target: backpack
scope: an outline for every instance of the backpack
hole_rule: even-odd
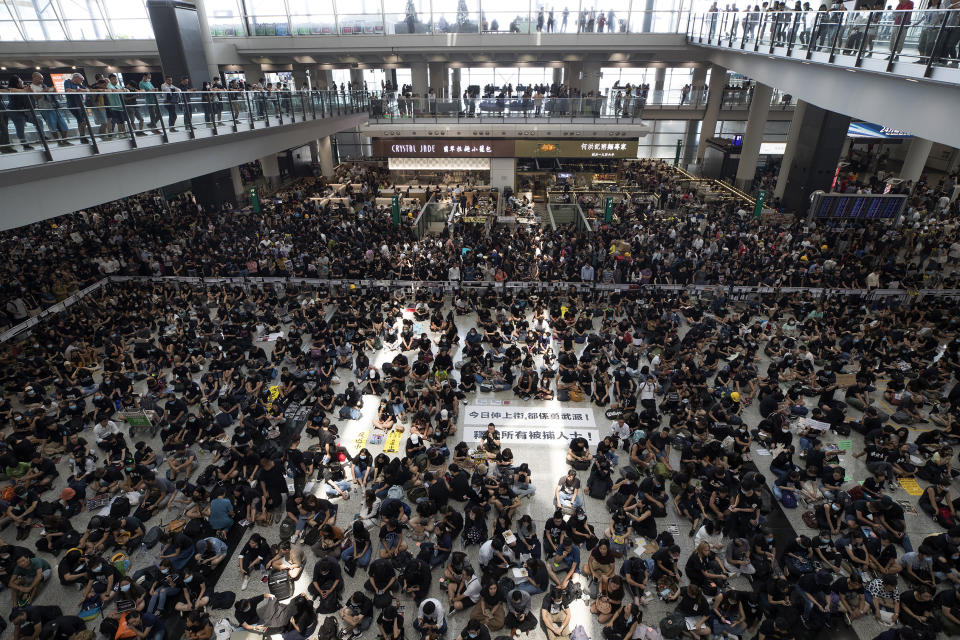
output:
[[[161,526],[154,526],[143,536],[142,543],[148,550],[153,548],[158,544],[163,533]]]
[[[786,491],[781,493],[781,503],[783,507],[792,509],[798,506],[796,494],[792,491]]]
[[[207,521],[202,518],[194,518],[189,521],[184,528],[183,533],[187,536],[194,540],[199,540],[203,538],[208,537],[213,534],[213,530]]]
[[[684,615],[680,612],[676,611],[661,619],[659,623],[660,632],[663,637],[669,640],[673,640],[680,637],[683,630],[686,628]]]
[[[280,524],[279,531],[279,536],[281,540],[290,540],[295,532],[297,522],[291,518],[287,518]]]
[[[232,591],[226,591],[222,592],[215,592],[210,596],[208,606],[212,609],[227,609],[233,607],[236,600],[236,594]]]
[[[113,518],[124,518],[130,515],[131,511],[131,504],[129,498],[125,495],[119,495],[111,504],[109,514]]]
[[[111,563],[121,576],[125,576],[131,565],[131,562],[127,555],[122,552],[119,552],[111,557]]]
[[[317,632],[317,640],[337,640],[340,631],[338,622],[335,616],[327,616]]]

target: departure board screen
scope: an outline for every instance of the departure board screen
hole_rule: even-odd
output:
[[[814,198],[812,209],[814,217],[822,219],[853,220],[875,219],[883,220],[896,218],[904,209],[907,197],[903,195],[875,194],[868,195],[862,194],[819,194]]]

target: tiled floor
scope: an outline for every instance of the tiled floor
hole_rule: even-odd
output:
[[[525,501],[517,516],[528,513],[541,531],[544,522],[553,512],[553,488],[568,468],[565,462],[566,440],[541,440],[509,443],[517,462],[529,462],[537,492],[535,496]],[[593,413],[596,429],[591,435],[600,437],[610,431],[610,421],[604,417],[603,410],[585,403],[576,404],[553,402],[521,402],[510,392],[476,394],[465,402],[482,405],[476,411],[519,410],[553,413],[574,406]],[[353,453],[356,449],[354,442],[361,433],[369,433],[371,420],[376,411],[377,397],[365,396],[362,419],[355,421],[340,422],[341,440]],[[58,604],[68,613],[75,612],[80,601],[79,591],[61,588],[54,577],[37,599],[38,604]],[[249,597],[266,590],[266,585],[254,579],[246,591],[240,591],[240,575],[235,554],[216,586],[217,591],[233,590],[241,597]],[[675,537],[682,549],[681,568],[692,549],[692,539],[687,534],[690,525],[678,517],[670,504],[667,517],[657,521],[659,531],[676,522],[681,534]],[[592,640],[601,639],[600,628],[583,601],[572,605],[572,627],[582,623]],[[907,518],[908,531],[915,544],[927,534],[938,532],[938,526],[921,512],[919,516]],[[586,497],[585,507],[590,521],[599,533],[609,525],[609,514],[602,502]],[[644,611],[644,621],[655,626],[668,611],[668,607],[654,597]],[[864,463],[848,453],[841,460],[853,480],[862,480],[866,475]],[[882,628],[871,619],[856,622],[853,632],[861,638],[873,638]],[[340,526],[346,526],[359,507],[359,497],[352,496],[340,508]],[[786,518],[798,533],[809,532],[801,520],[801,509],[785,510]],[[311,574],[314,559],[307,549],[308,563],[295,591],[305,593]],[[459,613],[450,620],[449,638],[455,638],[467,619],[467,613]],[[361,569],[355,578],[346,578],[345,597],[360,587],[366,575]],[[451,443],[459,442],[463,434],[482,427],[462,424],[468,410],[461,410],[460,437],[451,439]],[[746,422],[753,427],[760,419],[755,404],[744,411]],[[134,556],[131,571],[152,561],[157,549],[145,556]],[[395,353],[383,350],[370,358],[376,366],[391,360]],[[407,601],[407,633],[410,638],[418,637],[411,626],[415,608]],[[770,458],[754,453],[753,460],[761,471],[768,472]],[[256,528],[273,543],[277,540],[277,532],[275,528]],[[0,610],[9,611],[9,590],[0,593]],[[462,335],[476,316],[458,317]],[[860,451],[862,439],[856,432],[852,436],[852,452]],[[750,589],[745,579],[737,577],[732,586],[742,589]],[[444,602],[435,578],[431,594]],[[916,500],[900,490],[893,496],[898,499],[906,498],[916,505]],[[852,635],[849,630],[835,629],[829,633],[833,636]],[[260,636],[237,630],[232,637],[239,638]],[[78,528],[86,523],[89,514],[83,513],[75,524]],[[37,537],[36,529],[27,541],[19,544],[33,545]],[[341,369],[342,386],[353,376]],[[198,468],[203,469],[211,457],[203,454]],[[171,509],[163,516],[165,522],[179,513]],[[232,611],[213,611],[214,621]],[[840,439],[831,434],[825,438],[828,445]],[[367,445],[375,456],[383,446]],[[679,462],[679,451],[673,451],[672,462]],[[13,530],[8,530],[5,536],[12,543]],[[538,610],[540,598],[535,596],[533,606]],[[365,636],[372,638],[376,632],[372,628]],[[587,472],[580,472],[581,480],[586,481]],[[250,531],[244,533],[244,543]],[[476,546],[470,552],[475,556]]]

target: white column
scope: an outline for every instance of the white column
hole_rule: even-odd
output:
[[[427,63],[418,62],[411,64],[411,82],[414,94],[422,95],[426,95],[429,89]]]
[[[238,200],[242,200],[242,197],[245,191],[242,181],[241,175],[238,166],[230,167],[230,173],[234,194],[237,196]]]
[[[352,85],[354,90],[363,90],[363,70],[356,68],[350,68],[350,81]]]
[[[581,83],[581,90],[584,96],[592,91],[595,95],[600,93],[600,72],[601,66],[599,62],[588,61],[582,63],[583,77]]]
[[[329,136],[325,136],[316,140],[317,150],[321,171],[322,175],[329,178],[334,176],[334,168],[332,152],[331,140]]]
[[[278,158],[276,154],[270,154],[259,159],[262,169],[264,177],[269,185],[273,187],[277,186],[279,183],[280,171],[279,169]]]
[[[909,146],[900,174],[901,179],[912,182],[916,182],[923,172],[932,147],[933,142],[922,138],[915,137],[910,141]]]
[[[664,99],[665,78],[666,74],[666,68],[662,67],[656,69],[653,90],[653,104],[662,104]]]
[[[760,146],[762,142],[772,94],[772,87],[757,82],[755,86],[748,116],[747,126],[742,145],[736,178],[736,184],[740,189],[748,190],[755,176]]]
[[[774,191],[775,198],[782,198],[788,181],[789,169],[792,165],[795,152],[802,135],[804,134],[802,124],[804,120],[808,103],[803,100],[798,100],[791,123],[789,131],[784,155],[781,162],[781,167],[777,182]]]
[[[446,63],[442,62],[433,62],[429,64],[429,87],[433,89],[435,94],[438,99],[447,98],[449,95],[449,90],[448,67]]]
[[[689,103],[693,105],[700,105],[706,86],[706,77],[707,69],[705,66],[695,67],[691,84],[691,91],[689,99]]]
[[[722,103],[723,91],[726,85],[727,72],[725,68],[714,65],[711,69],[709,83],[709,88],[706,107],[700,130],[699,142],[696,159],[698,164],[702,164],[706,148],[706,141],[712,138],[715,134],[717,124]]]

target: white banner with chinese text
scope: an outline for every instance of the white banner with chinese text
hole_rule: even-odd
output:
[[[502,443],[540,443],[546,441],[557,441],[568,443],[571,438],[584,437],[592,445],[599,441],[599,435],[592,408],[572,407],[553,408],[521,407],[506,405],[498,406],[478,403],[466,405],[461,413],[463,417],[464,429],[463,440],[469,442],[478,442],[489,423],[493,423],[500,434]]]

